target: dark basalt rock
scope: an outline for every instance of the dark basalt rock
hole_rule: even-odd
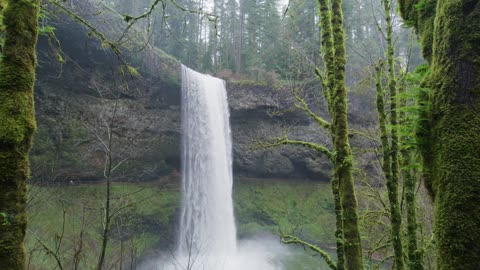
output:
[[[125,49],[125,60],[138,69],[142,77],[119,76],[120,63],[117,56],[106,49],[82,26],[66,17],[52,24],[57,28],[56,35],[60,41],[66,62],[61,64],[56,61],[56,50],[52,49],[45,37],[41,37],[38,46],[39,63],[35,95],[38,129],[32,154],[32,165],[33,181],[96,181],[102,179],[105,162],[105,150],[99,137],[104,138],[109,128],[115,138],[112,149],[115,162],[126,160],[115,172],[115,179],[130,181],[154,180],[169,174],[177,175],[181,170],[180,95],[179,62],[158,49],[147,46],[141,53],[131,54]],[[328,180],[331,168],[328,160],[307,149],[289,146],[270,150],[251,150],[255,139],[280,136],[286,126],[291,127],[289,136],[293,139],[313,141],[329,145],[329,139],[302,110],[295,110],[288,90],[260,84],[258,82],[227,82],[233,143],[233,166],[235,175],[262,178],[306,178],[314,180]],[[108,17],[109,25],[103,25],[99,19],[93,21],[109,36],[114,36],[123,22],[121,17],[105,13]],[[82,4],[84,14],[94,14],[94,7]],[[128,44],[130,51],[137,44]],[[325,111],[320,108],[315,109],[325,115]],[[112,121],[113,110],[117,116]],[[128,90],[123,86],[128,83]]]

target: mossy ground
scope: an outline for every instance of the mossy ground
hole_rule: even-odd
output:
[[[27,259],[35,269],[54,269],[55,263],[52,256],[45,253],[45,248],[40,245],[33,233],[54,251],[62,233],[63,214],[65,210],[65,230],[60,250],[58,254],[65,266],[73,265],[73,255],[79,246],[80,234],[84,225],[83,243],[80,269],[89,269],[95,265],[101,237],[103,212],[102,205],[105,192],[104,184],[92,185],[47,187],[30,186],[31,199],[28,207],[29,227],[26,242],[26,247],[29,254]],[[124,262],[129,263],[132,252],[139,256],[162,245],[168,246],[173,241],[169,238],[173,229],[171,221],[175,218],[179,200],[179,193],[175,190],[154,184],[115,184],[112,188],[114,198],[113,211],[126,205],[131,205],[120,212],[113,221],[111,233],[111,241],[107,251],[107,262],[111,265],[117,265],[123,250]]]
[[[304,239],[326,246],[334,246],[333,233],[335,222],[330,186],[322,183],[263,180],[237,180],[234,185],[234,204],[239,237],[244,238],[259,234],[274,235],[271,233],[280,231],[291,233],[293,227]],[[79,237],[83,221],[85,225],[84,240],[80,268],[87,269],[96,263],[96,252],[100,244],[102,212],[101,206],[104,193],[104,184],[91,185],[47,187],[30,186],[31,199],[29,205],[29,231],[27,235],[26,244],[31,269],[53,269],[55,262],[52,256],[46,254],[44,249],[34,237],[32,232],[54,251],[62,231],[63,213],[65,209],[65,231],[60,250],[58,254],[66,266],[72,265],[76,246],[78,247]],[[118,198],[114,205],[114,209],[123,205],[140,202],[123,210],[113,222],[111,240],[107,253],[109,265],[117,265],[123,251],[123,261],[130,264],[130,256],[133,251],[138,259],[149,256],[160,250],[167,252],[174,247],[176,219],[180,205],[180,192],[177,184],[166,185],[154,183],[132,184],[121,183],[113,185],[113,197]],[[287,258],[285,264],[295,264],[296,258]],[[319,263],[316,258],[311,261],[312,266]]]
[[[330,185],[324,183],[306,182],[292,182],[269,180],[265,181],[253,180],[247,181],[237,181],[234,186],[234,194],[235,212],[239,237],[247,236],[258,233],[265,232],[275,232],[292,233],[292,230],[306,240],[322,244],[326,243],[333,244],[334,240],[333,234],[335,225],[334,208]]]

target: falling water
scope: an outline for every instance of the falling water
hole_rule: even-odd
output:
[[[192,70],[182,65],[182,142],[183,146],[182,161],[183,170],[182,189],[183,198],[177,247],[177,252],[143,264],[140,269],[149,270],[176,270],[180,269],[197,270],[277,270],[282,269],[277,256],[284,257],[288,254],[284,247],[280,246],[277,240],[273,241],[266,239],[252,239],[240,241],[237,249],[237,244],[232,199],[232,147],[230,130],[228,105],[224,81]]]
[[[182,159],[183,173],[182,188],[183,196],[178,245],[178,254],[183,257],[187,256],[192,260],[201,258],[211,262],[201,262],[212,267],[212,257],[216,260],[229,260],[228,258],[236,254],[237,243],[232,200],[232,146],[230,130],[228,104],[224,81],[214,77],[196,72],[182,65],[182,118],[183,148]]]

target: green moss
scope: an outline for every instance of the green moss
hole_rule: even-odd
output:
[[[33,99],[33,89],[35,78],[36,53],[35,51],[38,33],[37,17],[39,10],[40,1],[33,1],[22,0],[18,1],[1,1],[3,18],[2,29],[5,39],[2,44],[2,54],[0,60],[0,120],[0,182],[0,213],[8,218],[0,226],[0,264],[5,270],[16,269],[24,269],[25,263],[25,255],[23,245],[27,220],[25,211],[26,197],[26,182],[29,175],[28,153],[30,149],[35,125]]]
[[[419,36],[419,40],[422,46],[422,50],[424,58],[431,61],[433,39],[435,12],[437,1],[435,0],[399,0],[401,14],[405,21],[406,25],[415,27],[416,31]]]
[[[335,76],[335,52],[331,9],[330,2],[325,0],[318,0],[318,4],[320,20],[319,24],[321,29],[321,47],[323,54],[325,71],[323,76],[317,68],[315,71],[320,78],[322,78],[322,84],[324,96],[327,103],[327,107],[332,119],[332,125],[330,125],[330,130],[332,141],[334,140],[335,120],[336,115],[335,104],[334,104],[336,95]],[[339,176],[335,173],[331,182],[331,188],[334,200],[335,224],[336,229],[334,234],[336,243],[337,252],[337,269],[341,270],[345,269],[344,242],[343,217],[340,193],[339,184]]]
[[[436,219],[435,230],[438,244],[437,263],[439,269],[474,269],[480,259],[480,217],[478,213],[480,209],[478,202],[480,198],[480,156],[477,148],[472,145],[477,145],[480,138],[480,121],[477,104],[480,97],[480,36],[473,34],[480,29],[480,13],[477,4],[469,7],[466,2],[463,7],[456,1],[444,1],[438,5],[435,30],[434,54],[432,61],[432,73],[430,77],[431,86],[434,90],[431,118],[432,159],[431,168],[433,190],[435,194]]]
[[[416,127],[417,115],[415,115],[415,110],[409,112],[407,109],[412,106],[418,108],[418,103],[411,94],[406,94],[407,88],[407,81],[411,80],[416,77],[421,79],[428,69],[428,65],[420,65],[413,74],[413,76],[408,76],[402,80],[399,89],[399,95],[400,121],[400,125],[404,129],[400,132],[401,136],[401,172],[404,183],[404,191],[406,215],[407,239],[405,246],[407,250],[406,261],[409,270],[423,270],[424,250],[418,248],[417,239],[418,230],[417,219],[417,184],[420,173],[418,164],[415,155],[416,150],[413,146],[412,141]],[[420,80],[413,80],[414,84]],[[411,105],[407,106],[408,102]]]
[[[6,4],[5,0],[0,0],[0,45],[0,52],[3,45],[4,40],[3,39],[3,33],[5,30],[5,28],[3,22],[3,10],[5,9],[6,5]]]
[[[30,186],[31,202],[28,209],[29,215],[29,229],[36,232],[37,236],[50,247],[55,247],[55,235],[60,235],[63,221],[63,209],[66,213],[64,239],[60,251],[65,264],[72,260],[70,251],[74,249],[78,243],[83,221],[86,225],[84,233],[84,245],[82,253],[82,264],[85,269],[93,268],[97,262],[98,250],[101,238],[103,217],[102,204],[104,200],[104,185],[79,186],[47,187]],[[137,185],[127,184],[113,184],[112,189],[112,194],[115,199],[112,204],[112,209],[138,202],[118,213],[112,221],[112,228],[110,241],[106,251],[111,257],[106,257],[109,264],[112,258],[120,253],[120,245],[123,244],[126,258],[133,244],[139,257],[155,249],[167,249],[172,246],[174,239],[174,228],[176,224],[176,213],[179,206],[180,197],[178,191],[163,191],[161,186],[154,184]],[[27,235],[26,246],[33,266],[47,269],[51,269],[55,263],[51,257],[45,255],[42,248],[38,249],[37,240],[31,235]]]
[[[321,36],[321,48],[323,52],[324,61],[325,69],[325,74],[323,77],[323,88],[324,96],[328,104],[329,113],[333,116],[333,99],[335,83],[335,53],[333,43],[333,32],[331,20],[331,9],[329,6],[329,1],[323,0],[318,0],[319,12],[320,18]],[[342,263],[340,263],[340,268],[343,268]]]
[[[431,111],[427,116],[425,139],[431,147],[423,149],[424,165],[430,179],[430,188],[435,197],[435,234],[437,242],[437,268],[441,270],[448,269],[476,269],[480,260],[480,218],[478,214],[480,210],[480,154],[477,146],[480,139],[480,120],[478,113],[480,94],[480,36],[477,31],[480,27],[480,3],[476,1],[441,0],[432,2],[430,6],[426,4],[417,20],[416,28],[421,38],[432,41],[431,48],[424,46],[424,54],[430,63],[431,71],[425,84],[433,90],[430,98],[432,105]],[[408,18],[412,12],[421,12],[414,10],[405,3],[418,3],[418,1],[401,1],[402,15]],[[433,7],[433,2],[437,2],[436,11]]]
[[[0,119],[2,119],[0,126],[0,141],[6,144],[20,144],[25,141],[32,135],[35,128],[35,122],[33,116],[33,100],[32,93],[27,91],[18,93],[14,92],[10,92],[10,91],[4,91],[0,93],[0,100],[2,104],[0,108]],[[12,71],[4,71],[8,73]],[[21,86],[17,87],[25,89]],[[32,79],[29,81],[33,81],[33,77]]]
[[[382,137],[382,143],[384,150],[384,160],[386,155],[390,155],[391,159],[386,159],[383,164],[386,180],[390,209],[391,239],[394,250],[394,268],[398,270],[405,269],[403,254],[403,249],[401,233],[401,224],[402,220],[400,210],[400,204],[398,199],[399,179],[400,170],[399,169],[399,147],[398,124],[397,101],[397,82],[395,66],[395,51],[393,41],[393,25],[390,10],[391,4],[390,0],[382,0],[384,8],[385,20],[387,25],[385,30],[386,34],[387,49],[386,54],[389,74],[388,79],[388,89],[390,96],[390,123],[392,128],[390,132],[391,142],[390,147],[388,147],[388,141],[385,129],[385,121],[383,124]],[[379,111],[384,109],[378,106]],[[383,95],[383,92],[376,95]],[[383,120],[385,120],[385,115],[383,115]]]
[[[363,270],[363,256],[358,221],[357,202],[352,171],[353,167],[353,159],[348,137],[347,102],[347,91],[345,81],[346,56],[344,26],[343,21],[342,0],[332,0],[332,21],[333,39],[335,66],[334,64],[335,72],[334,93],[332,96],[333,128],[333,137],[335,156],[334,171],[334,176],[338,178],[340,199],[342,212],[343,224],[343,238],[345,242],[344,248],[345,256],[345,268]]]
[[[405,189],[405,197],[407,221],[407,245],[406,245],[408,252],[407,254],[408,258],[407,264],[409,269],[414,270],[423,270],[423,249],[418,249],[417,240],[417,229],[416,206],[417,208],[416,201],[417,171],[410,168],[410,167],[414,162],[412,152],[411,150],[404,150],[402,153],[403,165],[404,169],[403,173]]]
[[[298,235],[311,242],[332,244],[335,240],[333,234],[335,223],[330,189],[327,184],[306,182],[258,181],[236,181],[234,185],[234,205],[239,237],[250,237],[259,233],[288,232],[296,226]],[[46,187],[30,186],[31,201],[29,205],[29,229],[35,232],[49,247],[55,247],[55,235],[60,235],[64,208],[66,212],[66,222],[64,240],[60,251],[65,262],[71,261],[70,252],[78,241],[83,221],[86,225],[84,233],[84,245],[82,265],[87,269],[95,263],[102,231],[101,226],[103,212],[101,208],[104,194],[104,185],[79,186]],[[120,243],[124,243],[126,253],[134,242],[139,258],[155,250],[170,250],[174,245],[177,222],[176,218],[180,207],[180,196],[177,186],[173,184],[162,190],[162,185],[152,184],[113,184],[112,189],[113,197],[117,198],[112,205],[114,209],[126,203],[141,202],[120,212],[112,222],[111,240],[107,250],[107,262],[120,253]],[[46,256],[42,248],[38,248],[36,239],[31,235],[27,235],[26,243],[32,266],[49,269],[55,264],[51,257]]]
[[[238,233],[240,237],[263,232],[278,232],[279,230],[286,233],[290,233],[293,228],[297,227],[297,233],[305,240],[317,243],[334,243],[333,228],[335,227],[334,210],[332,199],[331,190],[327,184],[320,184],[304,182],[297,183],[276,181],[248,181],[250,182],[236,181],[234,187],[234,198],[235,214],[238,227]]]

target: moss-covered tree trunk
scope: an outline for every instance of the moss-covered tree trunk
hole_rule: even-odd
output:
[[[376,72],[376,101],[377,111],[379,122],[380,140],[382,147],[383,158],[382,163],[382,168],[385,178],[389,181],[388,179],[391,179],[391,159],[388,135],[386,127],[386,121],[385,104],[384,97],[385,93],[382,86],[383,72],[383,63],[379,63],[375,68]]]
[[[416,189],[417,175],[416,170],[410,168],[411,164],[415,162],[412,153],[408,150],[404,150],[402,155],[403,165],[403,175],[405,186],[405,200],[407,220],[407,247],[408,269],[415,270],[423,270],[424,268],[422,263],[423,259],[423,251],[418,249],[417,238],[417,229],[416,206]]]
[[[27,221],[26,214],[26,184],[29,174],[29,167],[28,156],[35,127],[33,88],[35,79],[36,47],[38,32],[37,16],[39,11],[40,0],[4,0],[3,23],[5,27],[3,49],[0,61],[0,269],[5,270],[17,270],[24,269],[25,263],[25,253],[23,245]]]
[[[391,0],[382,0],[385,15],[386,25],[386,35],[387,49],[386,54],[389,74],[388,81],[388,88],[390,96],[390,113],[391,135],[391,144],[390,148],[387,141],[382,140],[384,151],[384,155],[390,155],[388,161],[392,163],[384,166],[392,167],[386,169],[390,172],[385,172],[388,196],[390,207],[391,239],[394,251],[394,269],[401,270],[405,269],[403,255],[403,251],[401,233],[401,215],[398,197],[399,175],[399,163],[398,159],[399,153],[399,147],[397,107],[397,85],[395,67],[393,37],[393,25],[390,13],[391,11]],[[377,108],[380,110],[384,108]]]
[[[437,268],[441,270],[454,269],[470,270],[477,269],[480,261],[480,153],[480,72],[480,0],[422,0],[399,0],[403,17],[416,28],[422,41],[423,51],[430,64],[431,72],[426,83],[433,90],[430,99],[432,106],[429,116],[428,129],[421,141],[429,146],[423,148],[424,166],[429,170],[429,185],[434,196],[435,206],[435,233],[437,248],[436,256]]]
[[[325,73],[323,81],[323,90],[328,109],[333,122],[335,118],[335,115],[333,109],[332,100],[331,96],[333,95],[335,78],[335,59],[333,41],[333,33],[331,17],[331,9],[328,0],[318,0],[319,14],[320,15],[321,39],[325,69]],[[336,224],[335,235],[337,252],[337,270],[345,270],[344,240],[343,235],[343,217],[341,205],[341,200],[339,188],[339,181],[338,176],[335,171],[331,183],[331,184],[334,201]],[[330,134],[334,135],[334,126],[330,125]],[[332,136],[332,141],[334,140],[334,136]]]
[[[390,228],[392,242],[394,249],[394,269],[399,269],[399,266],[403,266],[403,257],[402,253],[398,254],[398,245],[397,241],[400,241],[400,247],[401,245],[401,240],[399,236],[400,232],[400,224],[397,222],[396,215],[401,219],[397,198],[397,186],[393,185],[392,176],[392,159],[391,148],[389,142],[389,135],[387,131],[387,119],[385,111],[385,99],[384,101],[385,92],[382,85],[383,73],[383,62],[381,62],[375,67],[376,71],[376,103],[379,122],[380,140],[382,147],[383,160],[382,161],[382,169],[387,183],[387,187],[390,209],[390,214],[391,230]],[[401,264],[397,262],[399,260],[398,256],[400,256]],[[399,238],[396,238],[397,234]]]
[[[338,178],[339,182],[340,199],[342,208],[343,218],[344,245],[345,261],[345,268],[349,270],[359,270],[363,269],[363,257],[358,222],[357,202],[354,185],[353,174],[353,157],[349,143],[348,136],[347,101],[347,94],[345,82],[345,71],[346,61],[345,38],[343,24],[342,0],[332,0],[332,25],[334,46],[335,72],[334,91],[331,97],[332,101],[334,118],[333,119],[335,161],[335,174]]]
[[[404,73],[399,88],[399,95],[404,96],[400,100],[399,107],[402,109],[399,114],[399,125],[405,130],[400,138],[401,146],[400,150],[401,158],[401,173],[404,183],[404,189],[406,216],[407,233],[406,238],[407,257],[407,267],[411,270],[423,270],[423,249],[418,249],[417,232],[418,227],[417,224],[416,209],[417,205],[416,200],[417,189],[416,191],[417,180],[420,174],[416,167],[418,158],[415,157],[415,148],[413,148],[413,135],[415,127],[411,123],[410,115],[404,109],[408,107],[408,101],[405,96],[406,88],[406,78]]]

